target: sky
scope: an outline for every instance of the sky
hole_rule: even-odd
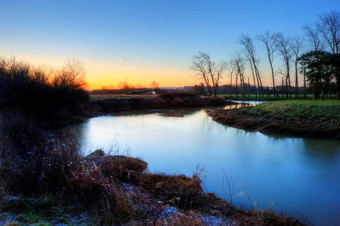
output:
[[[303,25],[316,22],[321,14],[340,9],[340,0],[109,0],[0,0],[0,57],[15,57],[36,65],[47,64],[56,68],[61,67],[67,58],[75,58],[84,63],[87,72],[86,77],[89,89],[99,89],[105,86],[116,86],[120,82],[126,82],[130,84],[139,84],[147,86],[153,81],[157,81],[160,86],[182,86],[198,84],[200,81],[190,67],[194,55],[201,51],[208,53],[214,61],[228,61],[232,53],[242,49],[237,41],[242,33],[254,38],[265,31],[281,32],[287,37],[298,36],[304,36]],[[257,54],[260,59],[260,71],[265,83],[270,81],[269,67],[266,58],[264,46],[259,42],[255,42]],[[282,67],[282,60],[277,55],[274,60],[276,71]],[[225,73],[222,84],[230,81]]]

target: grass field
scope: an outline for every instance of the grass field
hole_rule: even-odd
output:
[[[266,117],[267,118],[273,118],[277,119],[290,121],[291,120],[297,120],[310,121],[315,123],[330,122],[340,124],[340,100],[316,100],[318,101],[310,100],[283,100],[281,101],[267,102],[256,106],[251,108],[247,108],[239,109],[241,113],[247,114]]]
[[[301,95],[297,97],[296,98],[294,94],[292,94],[292,97],[288,97],[288,98],[285,96],[279,95],[279,97],[275,97],[274,95],[265,95],[262,97],[263,96],[253,94],[247,95],[244,97],[243,98],[240,94],[236,96],[235,94],[229,95],[231,94],[218,94],[218,96],[225,97],[228,99],[235,100],[274,100],[278,100],[297,99],[302,99],[300,100],[306,99],[303,95]],[[307,95],[307,101],[308,100],[312,100],[313,98],[314,97],[310,94]],[[334,96],[331,97],[334,98]],[[328,98],[329,100],[329,97]]]
[[[155,97],[155,95],[134,95],[118,94],[92,94],[91,93],[90,98],[91,101],[102,100],[115,98],[116,99],[127,99],[135,97]]]
[[[125,95],[109,94],[90,94],[90,100],[92,101],[101,100],[110,99],[114,98],[121,99],[127,98],[127,96]]]

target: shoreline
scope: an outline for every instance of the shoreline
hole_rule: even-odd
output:
[[[229,101],[222,97],[205,97],[187,94],[175,93],[177,94],[166,94],[151,96],[130,95],[123,98],[113,98],[100,100],[96,100],[92,101],[93,108],[98,111],[102,113],[106,113],[124,111],[142,110],[163,109],[189,108],[194,107],[220,106],[234,104],[233,102]]]
[[[331,123],[316,123],[312,124],[302,120],[288,120],[284,118],[280,119],[272,117],[268,117],[261,115],[257,115],[254,113],[249,113],[249,111],[241,111],[238,109],[231,109],[229,110],[220,109],[212,111],[207,111],[208,115],[215,121],[225,125],[230,126],[252,132],[257,131],[267,135],[282,135],[303,138],[329,139],[336,140],[340,140],[340,126],[335,126]]]
[[[90,224],[101,225],[105,224],[132,225],[265,225],[269,224],[282,225],[304,225],[289,215],[279,214],[272,209],[258,209],[253,207],[248,210],[237,208],[228,201],[220,198],[202,189],[202,182],[198,171],[190,177],[180,174],[172,175],[148,172],[147,164],[142,159],[118,155],[108,155],[99,149],[81,159],[81,167],[74,172],[75,176],[68,178],[66,185],[66,196],[40,196],[40,198],[24,196],[8,196],[5,200],[4,213],[0,212],[0,224],[20,223],[22,219],[34,216],[40,222],[58,224],[63,223]],[[41,206],[45,206],[44,212],[50,212],[50,214],[40,215]],[[15,206],[30,206],[26,209],[23,207],[18,210]],[[71,207],[73,203],[78,203],[78,207]],[[48,205],[44,204],[48,198]]]

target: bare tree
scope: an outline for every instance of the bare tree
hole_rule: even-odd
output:
[[[268,59],[270,66],[272,75],[272,79],[274,94],[275,97],[276,95],[275,76],[273,65],[273,60],[274,54],[277,49],[276,48],[275,42],[277,34],[273,34],[268,31],[264,31],[266,32],[262,35],[257,36],[258,40],[259,40],[264,43],[265,47],[266,47]],[[278,94],[277,95],[278,97]]]
[[[316,25],[306,24],[303,28],[306,32],[306,34],[310,42],[311,42],[315,52],[319,51],[323,51],[325,49],[325,45],[324,44],[320,38],[320,33],[319,33]],[[304,78],[304,97],[307,98],[307,94],[306,75],[306,68],[303,68],[302,70]]]
[[[219,81],[222,76],[223,71],[224,67],[223,63],[219,64],[217,64],[213,61],[211,59],[209,54],[203,52],[199,52],[199,54],[195,56],[194,57],[191,68],[195,71],[196,71],[198,76],[202,78],[207,86],[209,94],[211,96],[213,91],[215,96],[217,96],[217,88],[219,84]]]
[[[233,88],[232,90],[233,84],[232,85],[233,80],[233,75],[235,71],[235,67],[234,60],[232,59],[230,59],[226,65],[226,69],[229,73],[230,77],[230,97],[232,94]]]
[[[322,36],[328,45],[330,49],[333,54],[339,54],[340,42],[340,15],[339,11],[332,11],[328,14],[320,15],[319,18],[320,21],[317,24],[318,31],[322,34]],[[337,99],[340,99],[340,68],[339,64],[335,64],[335,74],[337,90]]]
[[[328,14],[320,15],[319,18],[320,20],[318,24],[317,22],[317,28],[320,33],[329,46],[333,54],[337,54],[339,53],[340,43],[340,13],[337,11],[332,11]]]
[[[54,79],[53,83],[54,85],[76,90],[79,89],[84,89],[87,85],[85,78],[86,72],[84,65],[81,61],[78,60],[73,58],[70,58],[65,60],[65,64],[61,70]]]
[[[239,53],[236,53],[233,58],[236,74],[236,82],[238,77],[240,82],[241,93],[242,97],[244,97],[246,92],[244,78],[244,71],[245,67],[244,64],[244,60]],[[237,87],[236,88],[237,90]]]
[[[252,39],[248,36],[244,34],[242,34],[239,40],[239,43],[244,47],[246,55],[251,65],[252,71],[253,72],[254,84],[256,87],[255,81],[255,76],[256,78],[258,88],[259,86],[260,92],[263,96],[263,90],[261,77],[257,66],[258,64],[258,60],[256,57],[255,47]]]
[[[215,84],[214,89],[214,95],[217,96],[217,91],[219,84],[219,82],[222,77],[222,75],[226,67],[226,63],[221,61],[220,63],[216,65],[213,73],[214,73],[213,77],[215,81],[214,84]]]
[[[199,51],[199,54],[193,57],[192,65],[191,68],[198,73],[196,75],[200,77],[204,80],[204,82],[207,87],[209,95],[211,96],[212,94],[210,80],[210,76],[209,78],[208,72],[206,68],[206,64],[205,60],[203,56],[207,54]]]
[[[286,69],[286,73],[285,74],[281,73],[285,76],[286,80],[286,97],[288,97],[288,91],[291,98],[291,92],[290,73],[290,64],[292,57],[292,51],[291,51],[289,39],[286,39],[283,35],[282,33],[278,33],[278,34],[275,41],[276,45],[276,47],[280,53],[283,58]]]
[[[303,38],[302,40],[299,36],[293,37],[295,38],[290,39],[290,45],[292,52],[294,56],[293,63],[294,61],[295,73],[295,94],[297,98],[298,96],[298,87],[299,89],[298,82],[298,60],[300,52],[303,47]]]
[[[303,28],[306,32],[306,34],[312,44],[314,48],[314,51],[321,51],[325,49],[324,45],[319,36],[319,33],[315,25],[313,25],[307,24],[306,26],[305,24]]]

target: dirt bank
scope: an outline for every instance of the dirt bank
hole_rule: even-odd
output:
[[[330,122],[329,123],[325,122],[322,123],[312,122],[304,120],[285,120],[285,118],[280,119],[274,118],[269,118],[264,116],[260,116],[255,114],[247,114],[246,112],[235,109],[229,110],[220,109],[218,110],[208,112],[209,116],[210,116],[216,121],[221,123],[225,125],[231,126],[249,131],[257,131],[261,132],[265,134],[276,134],[302,137],[319,138],[336,139],[340,139],[340,127]]]
[[[226,105],[231,103],[227,101],[226,102],[225,98],[213,97],[202,97],[194,95],[188,94],[179,94],[165,94],[154,96],[144,96],[132,95],[125,98],[114,98],[110,99],[100,100],[93,101],[93,104],[97,107],[97,111],[105,113],[115,112],[120,111],[145,110],[152,109],[168,109],[175,108],[194,107],[217,106],[221,106]]]
[[[265,225],[270,224],[293,225],[301,225],[299,222],[289,217],[279,216],[270,211],[251,211],[247,212],[239,210],[226,201],[218,198],[212,193],[207,193],[202,189],[200,176],[196,172],[191,178],[183,175],[173,175],[155,174],[147,172],[147,163],[139,159],[123,156],[115,156],[105,155],[100,149],[85,158],[83,163],[86,169],[91,169],[90,175],[91,180],[85,175],[83,169],[77,180],[72,180],[70,184],[71,191],[77,192],[79,186],[84,186],[83,180],[87,181],[93,181],[90,187],[97,187],[97,189],[90,189],[92,194],[104,191],[111,191],[105,195],[114,197],[116,211],[123,211],[130,217],[120,220],[128,225],[132,224],[175,225]]]

